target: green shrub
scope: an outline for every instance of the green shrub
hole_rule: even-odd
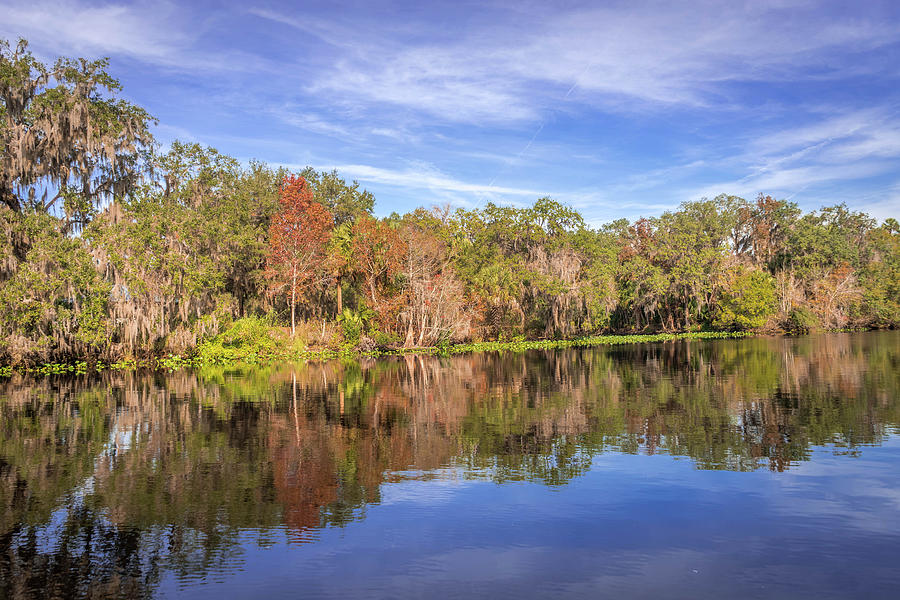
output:
[[[819,327],[820,323],[815,314],[807,307],[800,306],[792,309],[788,314],[785,324],[785,329],[793,333],[807,333]]]
[[[763,327],[771,316],[775,313],[777,302],[775,281],[768,273],[753,270],[740,273],[733,280],[727,289],[723,292],[718,304],[717,314],[713,322],[713,326],[719,329],[743,331]]]
[[[361,336],[369,330],[374,320],[375,313],[366,307],[362,307],[355,311],[348,308],[344,309],[337,319],[341,326],[345,345],[356,346],[360,341]]]
[[[380,331],[375,331],[372,336],[375,343],[378,348],[387,349],[392,349],[401,346],[403,342],[399,335]]]
[[[201,344],[197,350],[197,357],[202,363],[213,364],[221,364],[239,361],[255,362],[261,359],[269,357],[284,349],[285,344],[284,333],[273,322],[269,317],[259,317],[251,316],[234,321],[228,329],[211,339]]]

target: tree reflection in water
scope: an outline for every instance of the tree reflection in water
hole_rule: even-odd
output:
[[[593,457],[603,452],[660,453],[690,457],[699,469],[783,471],[808,458],[816,445],[853,457],[865,446],[879,443],[900,424],[900,332],[767,338],[460,356],[450,358],[410,356],[386,359],[154,374],[106,372],[101,375],[35,380],[14,376],[0,391],[0,597],[149,596],[166,569],[186,581],[213,577],[238,565],[243,543],[269,544],[284,531],[291,543],[311,542],[323,527],[341,527],[364,516],[367,506],[378,503],[383,484],[448,476],[562,485],[590,469]]]

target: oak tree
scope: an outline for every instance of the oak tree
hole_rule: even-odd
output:
[[[137,186],[146,168],[153,142],[149,127],[153,119],[143,108],[113,96],[122,87],[106,70],[108,59],[96,60],[61,58],[49,67],[33,57],[25,40],[21,40],[14,46],[0,39],[0,202],[18,213],[28,209],[44,212],[56,211],[64,215],[65,231],[80,227],[88,222],[99,204],[111,198],[124,196]]]

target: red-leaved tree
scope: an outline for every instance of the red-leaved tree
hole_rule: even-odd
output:
[[[325,258],[325,251],[333,224],[333,217],[325,207],[314,201],[311,189],[303,177],[290,175],[285,177],[279,191],[280,211],[273,216],[269,232],[269,248],[265,272],[269,293],[273,295],[283,294],[288,300],[291,308],[291,332],[294,336],[296,328],[296,303],[313,284]]]

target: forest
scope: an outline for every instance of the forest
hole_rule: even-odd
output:
[[[569,339],[601,334],[718,331],[804,332],[815,329],[890,328],[900,325],[900,223],[891,217],[882,223],[844,203],[805,213],[795,203],[763,194],[751,199],[725,195],[688,202],[659,216],[592,226],[573,208],[547,197],[524,207],[487,204],[469,210],[441,205],[378,218],[373,194],[340,174],[308,168],[298,173],[259,162],[244,163],[202,145],[176,141],[163,148],[151,135],[156,120],[144,109],[120,98],[121,85],[108,71],[108,61],[62,58],[48,65],[35,58],[25,42],[0,44],[0,365],[196,354],[204,349],[256,344],[264,348],[343,348],[362,352],[500,340]]]

